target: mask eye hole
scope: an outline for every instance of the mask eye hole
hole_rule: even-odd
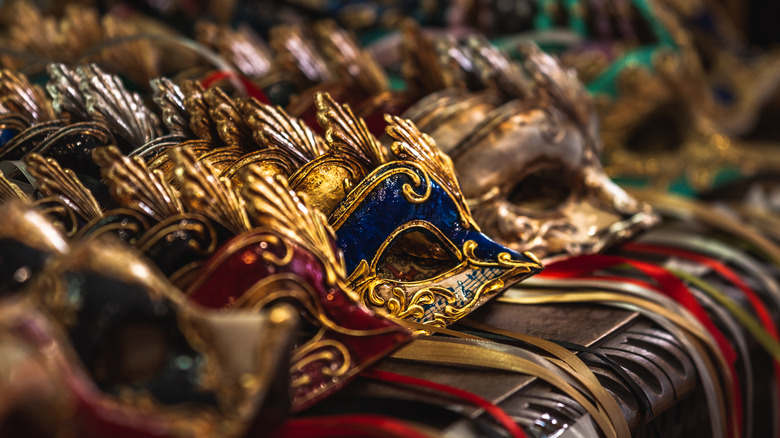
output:
[[[653,111],[637,126],[632,130],[626,142],[626,149],[641,154],[655,154],[659,152],[672,152],[679,149],[685,138],[683,126],[690,126],[690,121],[687,112],[674,103],[667,103],[660,106]]]
[[[377,264],[377,276],[384,279],[408,282],[424,281],[433,278],[458,266],[459,262],[456,256],[446,247],[441,239],[425,229],[416,229],[407,232],[397,238],[389,247],[385,249]]]
[[[135,320],[121,324],[107,336],[105,346],[96,358],[94,371],[95,379],[102,384],[113,385],[127,385],[141,382],[152,378],[160,372],[164,366],[169,349],[170,341],[167,330],[161,325],[146,321],[139,321]]]
[[[509,192],[507,200],[514,205],[528,211],[537,212],[549,212],[555,210],[572,196],[574,187],[570,171],[558,166],[544,166],[530,173],[513,186]]]

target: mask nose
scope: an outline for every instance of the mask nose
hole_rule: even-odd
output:
[[[529,252],[519,252],[496,242],[482,232],[472,231],[467,234],[466,242],[464,245],[464,252],[472,258],[478,261],[489,263],[497,262],[503,264],[519,264],[528,265],[530,269],[535,269],[535,273],[542,269],[541,263],[538,258]]]

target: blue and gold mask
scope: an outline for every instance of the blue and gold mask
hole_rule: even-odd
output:
[[[394,140],[391,159],[368,131],[364,122],[353,114],[349,107],[336,104],[327,94],[317,94],[318,120],[327,131],[328,152],[304,165],[290,177],[291,186],[305,195],[326,214],[336,233],[338,246],[344,252],[349,284],[367,306],[382,309],[391,316],[444,327],[469,313],[508,286],[539,271],[541,266],[532,254],[516,252],[496,243],[482,233],[473,220],[454,174],[451,161],[439,151],[431,138],[420,132],[409,120],[387,115],[387,132]]]

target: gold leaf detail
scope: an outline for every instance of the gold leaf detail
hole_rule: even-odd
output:
[[[311,250],[320,256],[326,268],[329,285],[346,278],[345,267],[341,255],[335,248],[335,235],[326,218],[319,210],[308,206],[307,202],[288,187],[286,179],[280,176],[274,178],[263,176],[258,166],[248,166],[241,176],[245,182],[240,194],[246,201],[254,223],[258,226],[267,226],[276,230],[289,230],[287,234],[295,240],[304,242]]]
[[[249,78],[265,77],[274,67],[272,54],[259,35],[246,25],[241,25],[235,30],[227,26],[220,26],[213,23],[203,22],[197,22],[195,31],[198,42],[214,49],[224,58],[231,62],[243,75]]]
[[[154,90],[153,100],[162,111],[162,120],[167,129],[172,133],[186,135],[192,134],[191,133],[184,103],[185,96],[180,87],[169,79],[164,77],[160,78],[152,79],[151,83]]]
[[[101,168],[101,175],[108,183],[112,196],[123,206],[139,210],[152,217],[159,220],[184,212],[183,206],[178,193],[166,182],[161,171],[150,171],[140,157],[127,157],[115,146],[96,148],[92,154],[93,159]]]
[[[66,5],[64,16],[60,22],[60,34],[59,38],[60,48],[68,53],[68,59],[77,59],[90,48],[101,42],[104,38],[104,33],[101,26],[99,12],[93,7],[75,4]]]
[[[56,197],[87,220],[92,220],[102,215],[101,207],[90,191],[80,181],[72,170],[62,168],[57,161],[51,158],[45,158],[38,154],[34,153],[27,156],[24,161],[27,167],[27,171],[35,178],[38,190],[46,196]]]
[[[474,67],[485,86],[493,88],[507,95],[511,98],[520,98],[528,95],[530,87],[520,64],[511,60],[494,46],[482,35],[469,37],[468,44]]]
[[[277,63],[286,70],[293,72],[301,72],[306,78],[315,83],[329,82],[334,79],[331,71],[311,40],[305,36],[302,29],[296,26],[280,25],[272,28],[270,32],[270,42],[273,49],[277,54]]]
[[[47,83],[46,88],[52,99],[52,105],[56,114],[61,117],[67,115],[71,122],[78,120],[85,121],[90,119],[85,98],[79,87],[79,80],[76,72],[60,63],[55,63],[47,65],[47,71],[49,75],[50,79]]]
[[[59,33],[57,20],[53,17],[43,15],[33,2],[27,1],[17,1],[13,5],[8,16],[13,18],[8,29],[8,43],[19,49],[49,57],[58,57],[60,47],[58,43]]]
[[[313,29],[317,37],[325,57],[335,63],[339,74],[342,78],[351,80],[360,87],[361,91],[369,95],[375,94],[388,89],[389,81],[384,71],[368,50],[362,49],[353,36],[337,25],[334,21],[329,19],[315,23]]]
[[[189,148],[181,147],[171,148],[169,153],[174,165],[174,175],[179,184],[184,202],[193,211],[201,212],[210,216],[237,234],[252,228],[244,206],[244,201],[235,192],[229,179],[225,178],[220,178],[214,168],[207,162],[198,160],[195,154]]]
[[[387,161],[384,151],[379,143],[369,131],[363,119],[356,117],[347,104],[341,105],[337,104],[328,93],[318,92],[315,96],[315,102],[318,110],[317,115],[318,122],[326,131],[326,139],[331,150],[340,150],[356,154],[376,167]]]
[[[524,65],[535,85],[536,92],[540,97],[551,99],[556,106],[569,114],[580,127],[592,136],[598,135],[592,132],[590,120],[594,110],[592,99],[579,79],[575,70],[563,67],[555,57],[545,53],[534,44],[527,44],[522,47],[522,51],[525,56]]]
[[[436,178],[438,182],[447,188],[459,206],[463,213],[470,217],[470,212],[457,180],[451,159],[437,148],[435,142],[429,135],[420,132],[412,121],[387,114],[385,118],[388,124],[385,131],[394,141],[391,147],[394,154],[399,158],[420,164]]]
[[[4,174],[0,171],[0,201],[7,201],[17,199],[25,201],[29,201],[28,197],[17,185],[6,178]]]
[[[184,93],[184,99],[183,101],[186,112],[189,117],[189,126],[193,133],[199,138],[210,142],[216,140],[218,136],[216,126],[209,113],[209,107],[205,99],[205,91],[201,84],[195,81],[188,80],[182,83],[182,90]]]
[[[4,68],[0,73],[0,112],[5,113],[18,113],[24,116],[30,124],[38,123],[53,120],[55,119],[55,114],[50,102],[46,97],[43,91],[39,86],[31,84],[25,75],[21,73],[16,73]]]
[[[96,64],[78,66],[79,86],[86,100],[87,110],[93,119],[103,121],[109,125],[115,133],[122,137],[133,146],[138,147],[160,136],[161,132],[157,116],[147,108],[138,94],[129,92],[117,76],[104,73]]]
[[[455,87],[455,81],[450,72],[443,67],[432,40],[421,31],[419,24],[412,19],[405,19],[401,24],[401,46],[402,60],[401,71],[404,78],[409,85],[410,90],[416,95],[426,95],[435,91]]]
[[[217,133],[225,144],[230,147],[246,150],[253,142],[252,136],[244,121],[242,116],[235,103],[219,88],[212,88],[205,91],[205,99],[209,109],[209,113],[217,128]]]
[[[102,57],[114,66],[113,71],[120,71],[139,85],[144,86],[148,84],[150,79],[160,76],[159,61],[160,53],[153,42],[147,39],[135,39],[117,44],[101,52]],[[107,39],[121,39],[145,33],[135,22],[126,20],[110,15],[104,15],[102,23],[103,30]]]
[[[264,104],[253,98],[243,100],[239,104],[257,143],[269,147],[277,148],[286,152],[289,158],[301,164],[305,164],[323,154],[327,151],[326,143],[320,136],[315,133],[302,121],[289,115],[281,108]]]

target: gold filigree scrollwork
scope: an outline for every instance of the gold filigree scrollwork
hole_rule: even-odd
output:
[[[180,186],[183,200],[190,210],[204,213],[221,223],[237,234],[252,228],[245,209],[243,199],[239,197],[233,189],[230,180],[226,178],[220,178],[212,166],[207,162],[199,161],[196,156],[189,148],[177,147],[169,151],[171,158],[174,163],[174,175]]]
[[[387,309],[391,317],[402,319],[412,318],[421,320],[424,316],[424,310],[423,305],[430,305],[434,303],[436,299],[436,295],[441,295],[450,301],[454,301],[454,297],[451,292],[443,288],[432,288],[417,290],[408,300],[404,290],[394,286],[391,291],[392,296],[384,305]]]
[[[303,371],[307,366],[317,362],[324,362],[320,372],[324,375],[334,379],[338,379],[346,374],[349,370],[352,362],[350,353],[346,346],[340,342],[330,339],[321,339],[319,336],[308,343],[296,350],[292,358],[291,372],[299,377],[290,382],[293,388],[305,386],[311,383],[311,376]],[[339,366],[334,368],[334,364]]]
[[[147,108],[139,95],[128,91],[118,76],[105,73],[95,64],[78,66],[79,87],[85,98],[87,111],[94,120],[102,120],[112,128],[111,130],[123,138],[134,147],[138,147],[155,139],[161,135],[158,117],[152,111]]]
[[[374,174],[382,176],[378,178],[367,178],[356,187],[350,191],[345,201],[340,203],[339,208],[332,212],[329,218],[329,222],[334,229],[338,230],[356,209],[360,204],[360,200],[364,200],[368,196],[370,192],[389,178],[395,175],[402,174],[406,175],[412,180],[411,184],[407,183],[403,186],[402,190],[405,197],[410,203],[420,203],[426,201],[431,193],[430,179],[425,169],[420,165],[411,161],[405,166],[386,170],[385,166],[395,166],[391,163],[376,170]],[[426,190],[422,194],[415,192],[413,186],[419,187],[424,186]]]
[[[306,201],[291,191],[283,177],[272,178],[263,176],[256,166],[248,166],[241,177],[245,182],[240,194],[245,200],[253,221],[258,226],[266,226],[275,230],[286,230],[288,235],[296,241],[301,241],[323,261],[329,285],[333,285],[346,277],[344,263],[340,253],[335,248],[335,235],[326,218],[318,209],[309,207]]]
[[[480,284],[478,288],[469,294],[467,302],[456,305],[457,299],[454,293],[446,288],[437,286],[423,287],[414,291],[407,291],[397,285],[394,281],[374,277],[362,281],[358,279],[358,285],[354,288],[362,302],[371,307],[383,309],[387,316],[397,319],[415,319],[437,327],[446,327],[469,313],[474,309],[484,296],[503,289],[504,281],[499,278],[493,279]],[[425,316],[425,306],[432,306],[440,299],[444,299],[444,306],[437,306],[429,317]],[[389,291],[389,296],[383,297],[381,291]]]
[[[394,154],[401,159],[416,163],[420,165],[441,184],[445,187],[458,208],[462,222],[466,227],[474,226],[470,211],[461,191],[451,159],[437,148],[435,142],[429,135],[420,132],[411,121],[390,115],[386,115],[387,126],[386,131],[389,136],[395,140],[391,147]],[[406,185],[404,191],[405,195],[407,191]]]
[[[423,172],[423,179],[417,173],[409,172],[408,174],[412,180],[412,184],[406,183],[402,186],[402,192],[407,201],[417,204],[427,201],[430,196],[432,188],[430,182],[427,172]],[[421,186],[425,187],[425,191],[422,194],[415,192],[414,187],[419,187]]]
[[[290,158],[300,164],[304,164],[324,154],[327,150],[327,146],[324,140],[307,126],[303,121],[290,116],[281,108],[263,104],[252,97],[238,102],[248,124],[252,131],[255,142],[266,147],[273,147],[286,152]]]
[[[514,260],[509,253],[504,252],[500,253],[496,256],[496,261],[486,261],[477,257],[474,253],[478,245],[474,240],[467,240],[463,246],[462,251],[469,264],[480,267],[495,267],[504,268],[521,269],[521,273],[529,273],[539,268],[539,264],[538,259],[529,252],[523,252],[528,257],[532,259],[531,263]]]
[[[101,207],[90,191],[80,181],[72,170],[62,168],[57,161],[52,158],[45,158],[38,154],[32,153],[24,159],[28,171],[37,181],[37,189],[46,196],[57,198],[88,221],[100,217],[102,213]]]
[[[101,167],[101,175],[108,183],[112,195],[122,206],[142,211],[146,214],[158,220],[162,220],[168,217],[185,212],[178,193],[164,178],[162,172],[149,170],[143,160],[139,157],[125,157],[118,148],[113,146],[94,149],[92,156],[94,161]]]
[[[439,327],[445,327],[451,324],[472,312],[479,301],[485,296],[499,291],[504,288],[504,281],[501,279],[494,279],[481,284],[467,303],[459,306],[455,306],[451,305],[452,302],[448,300],[448,304],[444,308],[442,312],[435,312],[433,316],[433,321],[431,325]]]
[[[40,86],[31,84],[25,75],[5,69],[0,72],[0,113],[16,113],[22,115],[26,120],[28,125],[54,120],[56,117],[50,101],[47,98]]]
[[[331,150],[339,150],[356,154],[375,167],[381,165],[387,161],[384,151],[379,143],[369,131],[363,119],[356,117],[348,105],[338,105],[328,93],[319,92],[314,96],[317,109],[317,119],[319,123],[326,131],[326,139]]]

